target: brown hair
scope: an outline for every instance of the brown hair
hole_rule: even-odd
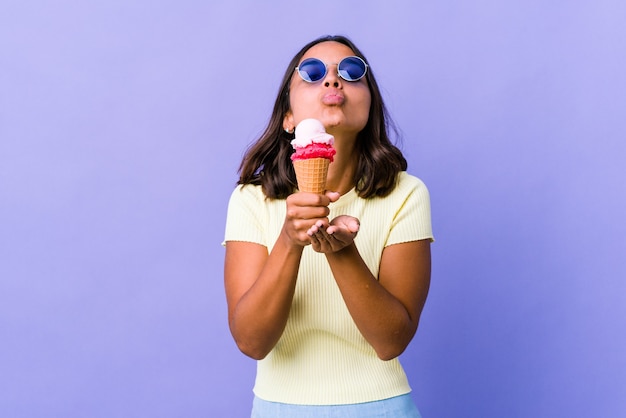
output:
[[[237,184],[248,184],[261,185],[266,196],[273,199],[284,199],[295,191],[297,184],[294,170],[290,159],[293,149],[290,142],[294,135],[283,131],[283,118],[289,110],[289,87],[295,68],[304,54],[313,46],[320,43],[330,41],[338,42],[351,48],[355,55],[367,60],[357,47],[346,36],[323,36],[305,45],[293,58],[288,66],[280,86],[269,123],[261,137],[247,149],[239,169],[240,177]],[[380,91],[370,67],[366,75],[371,97],[371,102],[368,121],[364,128],[358,135],[355,151],[360,154],[354,178],[355,190],[361,198],[387,195],[394,189],[398,172],[407,170],[407,162],[401,152],[390,140],[388,133],[389,129],[397,133],[384,104]]]

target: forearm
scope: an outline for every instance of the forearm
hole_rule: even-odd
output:
[[[354,243],[339,251],[326,254],[330,266],[346,305],[356,325],[366,340],[370,343],[381,359],[388,360],[396,357],[401,354],[414,336],[419,318],[412,318],[408,310],[394,295],[387,291],[373,275],[361,257]]]
[[[231,332],[240,350],[250,357],[257,359],[264,358],[272,349],[281,336],[287,321],[295,289],[296,279],[303,247],[290,245],[283,239],[279,238],[265,262],[253,285],[243,294],[231,312],[229,321]]]

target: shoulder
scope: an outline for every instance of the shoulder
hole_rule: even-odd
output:
[[[245,185],[239,185],[232,191],[229,202],[229,210],[233,210],[236,208],[244,207],[258,214],[259,211],[270,210],[284,206],[284,199],[272,199],[267,197],[264,192],[261,185],[243,184]]]
[[[429,192],[424,182],[419,178],[402,171],[398,176],[397,186],[393,193],[397,193],[394,198],[394,202],[399,205],[397,211],[394,215],[394,228],[387,241],[387,245],[397,243],[427,239],[433,240],[431,220],[430,197]]]
[[[396,187],[393,191],[401,194],[418,192],[419,193],[424,193],[428,194],[428,189],[425,183],[419,178],[404,171],[398,172]]]
[[[260,185],[243,184],[245,185],[237,185],[231,194],[230,199],[231,202],[248,201],[260,201],[265,200],[265,196]]]
[[[392,193],[394,201],[401,205],[402,210],[406,210],[415,214],[421,213],[425,216],[430,217],[430,194],[428,189],[424,182],[419,178],[404,171],[398,174],[397,185],[393,193]]]

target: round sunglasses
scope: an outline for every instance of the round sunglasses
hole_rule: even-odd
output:
[[[337,65],[338,76],[347,81],[357,81],[364,77],[367,71],[368,66],[362,58],[355,56],[349,56],[342,59]],[[309,58],[302,61],[295,69],[303,80],[310,83],[314,83],[323,79],[327,73],[327,64],[316,58]]]

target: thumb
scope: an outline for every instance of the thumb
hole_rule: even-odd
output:
[[[356,233],[359,231],[360,227],[360,221],[356,218],[352,217],[351,216],[347,225],[348,228],[351,232]]]
[[[341,196],[339,192],[327,191],[326,190],[325,194],[329,199],[332,203],[333,202],[337,201],[340,197]]]

